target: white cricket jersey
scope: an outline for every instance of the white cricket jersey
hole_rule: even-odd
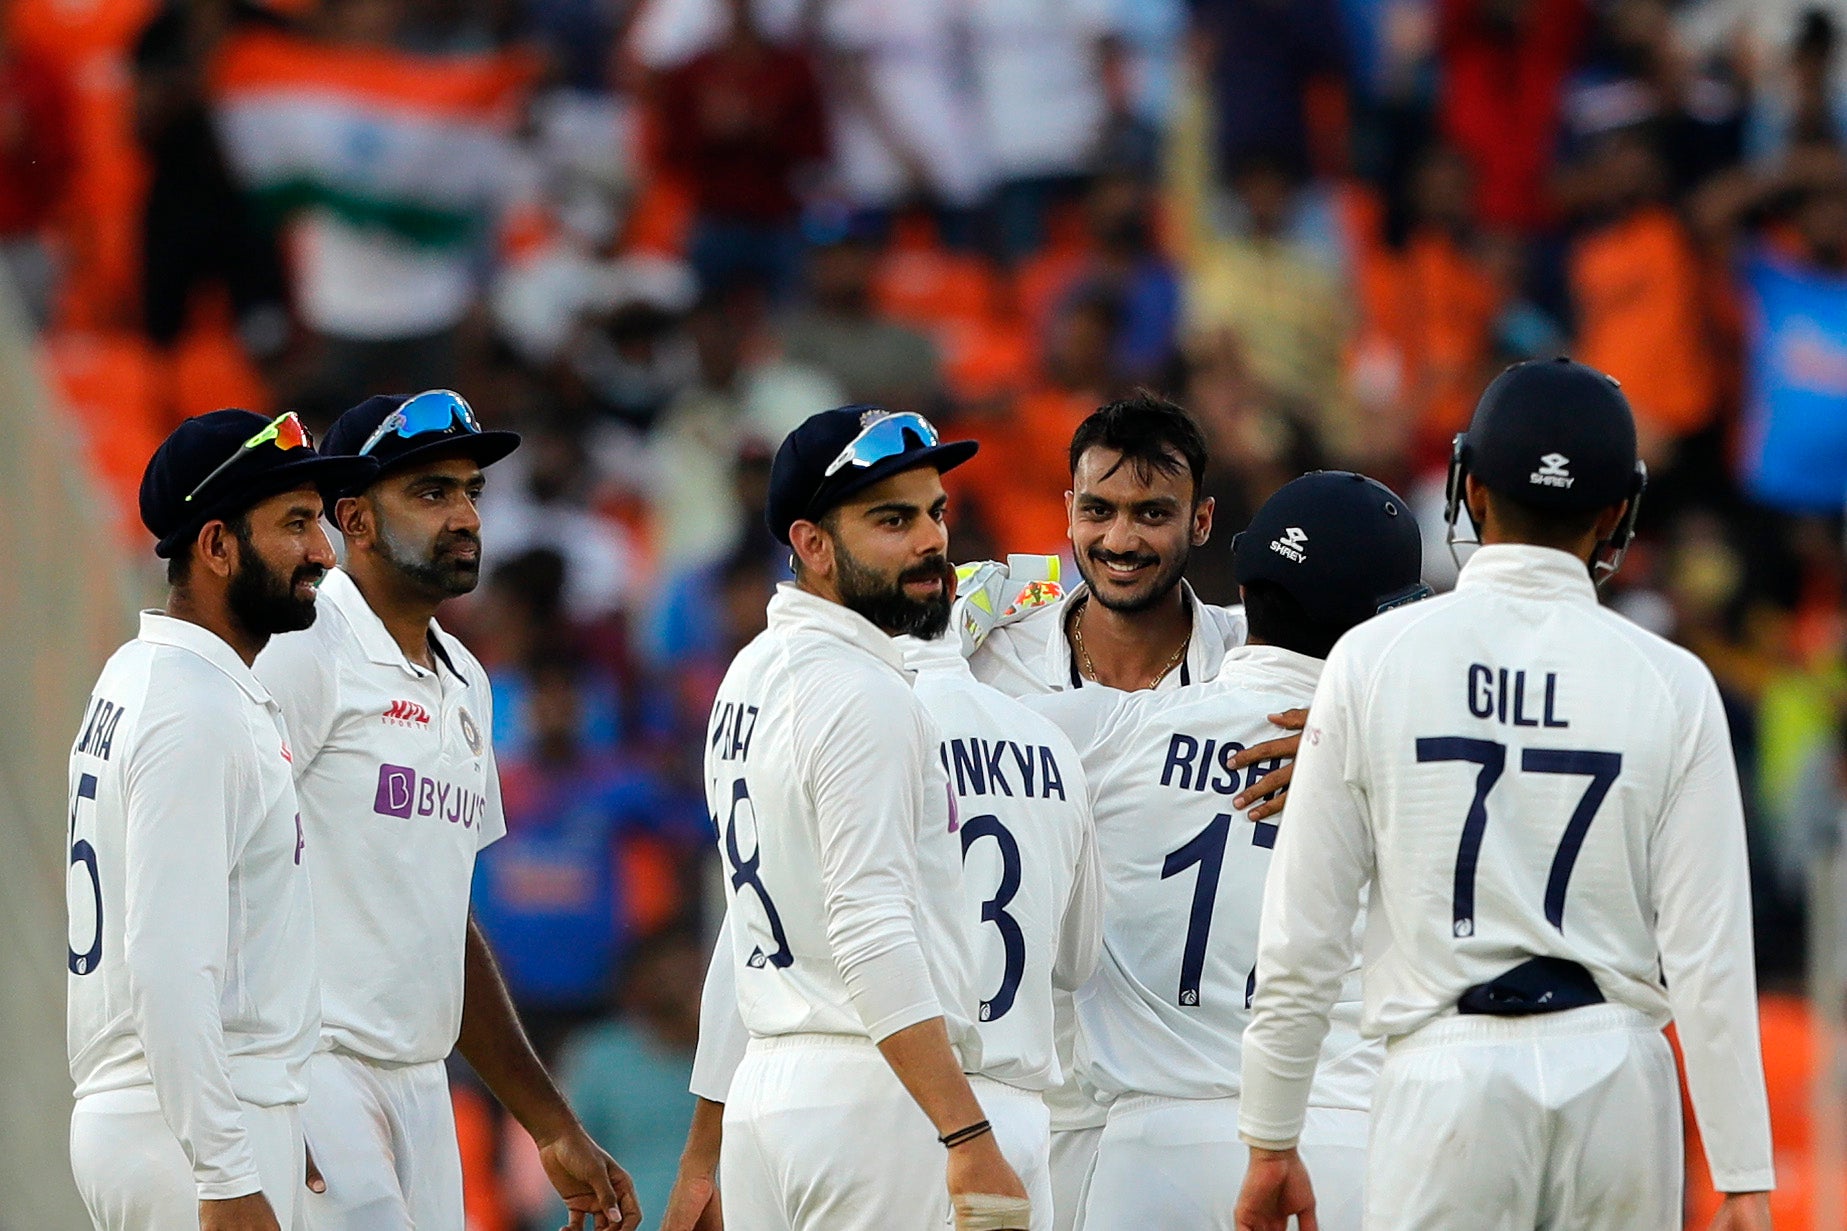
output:
[[[318,1019],[312,908],[288,744],[277,703],[228,644],[200,625],[144,611],[138,637],[112,655],[96,684],[70,758],[68,1048],[76,1096],[149,1086],[193,1167],[201,1200],[241,1196],[260,1189],[257,1166],[238,1103],[272,1106],[305,1100],[304,1067],[313,1050]]]
[[[1082,1079],[1106,1101],[1132,1093],[1178,1098],[1234,1098],[1240,1093],[1238,1040],[1248,1021],[1262,899],[1279,825],[1249,821],[1230,799],[1279,766],[1266,761],[1240,771],[1227,768],[1232,757],[1247,747],[1287,735],[1266,716],[1309,703],[1322,662],[1276,646],[1244,646],[1227,652],[1217,677],[1172,696],[1143,691],[1124,695],[1102,715],[1073,694],[1035,699],[1029,704],[1059,721],[1078,744],[1092,786],[1099,858],[1104,871],[1104,952],[1096,975],[1076,996]],[[1383,1049],[1359,1036],[1358,967],[1350,970],[1309,1102],[1317,1107],[1367,1109]]]
[[[904,661],[916,673],[915,692],[940,732],[939,757],[954,797],[953,826],[960,842],[963,864],[964,923],[973,939],[977,1029],[982,1039],[981,1074],[1028,1090],[1049,1090],[1064,1080],[1054,1036],[1053,987],[1074,991],[1095,969],[1100,938],[1101,894],[1085,775],[1074,747],[1054,723],[974,678],[954,641],[902,638]]]
[[[491,738],[492,700],[486,672],[461,643],[430,623],[433,671],[411,663],[346,573],[329,571],[318,593],[319,617],[310,629],[275,638],[257,660],[256,672],[275,696],[288,723],[304,827],[314,863],[313,887],[323,1006],[322,1045],[389,1064],[443,1060],[453,1048],[460,1029],[469,898],[476,853],[506,832]]]
[[[914,693],[896,642],[857,613],[784,583],[769,603],[768,628],[736,657],[721,683],[710,720],[705,758],[707,797],[727,875],[739,1011],[751,1035],[760,1037],[809,1032],[858,1035],[876,1042],[906,1027],[941,1015],[966,1070],[980,1068],[980,1044],[971,1027],[974,1005],[969,937],[960,920],[961,853],[934,727]]]
[[[1083,677],[1065,633],[1065,619],[1072,603],[1087,590],[1080,582],[1064,600],[1035,609],[1015,622],[997,625],[968,659],[975,678],[1015,698],[1052,692],[1105,687]],[[1161,680],[1155,691],[1169,691],[1216,677],[1227,651],[1245,643],[1247,627],[1242,607],[1216,607],[1201,602],[1188,582],[1180,583],[1192,616],[1193,634],[1181,663]]]
[[[1730,1192],[1769,1188],[1772,1178],[1769,1125],[1759,1049],[1744,822],[1726,721],[1712,676],[1699,660],[1599,606],[1584,563],[1561,551],[1499,544],[1477,551],[1451,594],[1381,615],[1352,631],[1335,647],[1315,696],[1266,895],[1253,1019],[1245,1037],[1241,1130],[1253,1140],[1286,1141],[1296,1136],[1328,1009],[1351,963],[1353,921],[1366,885],[1372,885],[1364,938],[1364,1030],[1398,1037],[1454,1012],[1462,993],[1537,955],[1571,959],[1591,971],[1604,997],[1678,1028],[1696,1112],[1717,1188]]]

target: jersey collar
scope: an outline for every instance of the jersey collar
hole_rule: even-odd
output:
[[[781,582],[768,605],[768,628],[783,634],[800,630],[817,631],[862,649],[901,672],[905,671],[904,655],[896,640],[855,611],[807,592],[792,582]]]
[[[930,641],[910,636],[897,638],[896,642],[900,649],[904,666],[917,673],[954,673],[973,680],[973,674],[959,648],[959,639],[947,635]]]
[[[1323,660],[1275,645],[1246,645],[1227,650],[1222,661],[1222,675],[1227,677],[1235,673],[1241,665],[1279,679],[1288,685],[1299,687],[1305,697],[1313,694],[1325,665]]]
[[[230,645],[216,634],[198,624],[170,616],[160,610],[143,610],[140,615],[139,640],[145,643],[179,648],[198,655],[227,675],[256,703],[273,708],[277,705],[268,691]]]
[[[1186,654],[1177,668],[1163,680],[1157,691],[1217,678],[1225,657],[1225,647],[1203,604],[1189,583],[1183,578],[1180,585],[1192,619],[1192,633]],[[1044,651],[1044,679],[1057,690],[1099,686],[1083,677],[1078,668],[1076,654],[1065,634],[1066,614],[1072,610],[1070,605],[1087,592],[1087,585],[1080,580],[1054,610],[1056,618],[1045,620],[1049,636]]]
[[[369,661],[377,665],[396,666],[415,678],[425,678],[431,672],[411,662],[348,574],[340,568],[329,569],[320,586],[318,601],[329,603],[344,616],[357,642]],[[456,669],[440,639],[440,627],[433,618],[429,627],[429,639],[437,662],[448,666],[451,673],[465,685],[467,678]]]
[[[1520,544],[1495,544],[1478,548],[1464,564],[1457,581],[1457,590],[1485,587],[1536,597],[1560,598],[1597,605],[1597,593],[1584,561],[1566,552],[1551,548]]]

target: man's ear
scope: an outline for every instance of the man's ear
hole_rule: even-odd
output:
[[[195,540],[196,556],[193,568],[203,568],[218,577],[230,577],[237,565],[238,542],[227,521],[215,519],[204,524]]]
[[[368,496],[348,496],[337,499],[332,509],[334,525],[348,541],[356,539],[369,539],[373,532],[376,515],[375,507]]]
[[[817,576],[830,577],[834,570],[834,545],[831,535],[817,523],[799,519],[790,526],[790,545],[803,571]]]
[[[1194,548],[1202,547],[1209,541],[1215,507],[1215,498],[1208,496],[1200,501],[1194,510],[1191,542]]]

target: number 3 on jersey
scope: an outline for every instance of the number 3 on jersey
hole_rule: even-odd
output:
[[[77,837],[80,807],[86,799],[93,804],[96,799],[98,780],[94,774],[81,774],[70,803],[69,824],[70,828],[69,869],[75,869],[81,864],[87,873],[87,890],[67,881],[67,901],[69,906],[70,940],[67,962],[70,973],[81,976],[93,973],[101,962],[103,929],[103,898],[95,849],[88,839]],[[78,904],[85,897],[93,897],[94,930],[88,949],[80,954],[76,948],[76,924],[80,915]]]
[[[734,890],[740,892],[747,887],[754,892],[763,908],[776,950],[766,955],[759,946],[753,953],[747,964],[756,969],[766,964],[781,970],[793,964],[793,957],[776,907],[760,877],[761,857],[760,837],[756,831],[753,808],[751,814],[753,848],[748,860],[741,854],[738,836],[739,807],[751,803],[745,779],[734,779],[731,804],[723,830],[726,855],[732,866],[730,880]]]
[[[971,846],[980,838],[989,837],[994,840],[1002,860],[1001,878],[993,897],[981,904],[982,923],[992,923],[999,933],[1003,948],[1003,974],[998,990],[979,1004],[979,1017],[984,1023],[999,1020],[1012,1008],[1023,976],[1026,956],[1025,938],[1019,922],[1005,910],[1020,890],[1022,870],[1020,850],[1015,839],[994,814],[983,814],[967,820],[960,829],[962,853],[965,865]]]

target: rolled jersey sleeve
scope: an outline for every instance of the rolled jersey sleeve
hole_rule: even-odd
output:
[[[131,1009],[162,1114],[191,1163],[200,1200],[228,1199],[259,1191],[261,1184],[229,1069],[221,1016],[230,920],[229,874],[238,821],[263,809],[254,796],[254,767],[238,761],[252,755],[242,716],[233,704],[204,705],[187,714],[167,713],[152,720],[138,739],[127,774],[124,962],[128,973]]]
[[[718,1104],[727,1102],[729,1087],[744,1055],[749,1036],[737,1002],[736,963],[731,915],[727,910],[711,957],[701,995],[699,1034],[688,1090],[696,1096]]]
[[[1329,1028],[1329,1015],[1353,962],[1355,924],[1373,868],[1369,818],[1362,784],[1359,737],[1364,721],[1346,659],[1337,646],[1314,697],[1264,894],[1251,1020],[1243,1039],[1240,1133],[1248,1143],[1278,1147],[1293,1144],[1301,1134],[1320,1048]]]
[[[944,1015],[934,992],[914,914],[920,880],[916,851],[922,791],[929,780],[927,742],[910,687],[894,675],[833,682],[816,690],[816,698],[836,702],[827,713],[818,705],[798,707],[795,732],[798,762],[815,814],[826,930],[833,957],[867,1034],[876,1043],[906,1027]]]
[[[1658,944],[1668,997],[1682,1047],[1689,1089],[1715,1188],[1722,1192],[1756,1192],[1774,1187],[1773,1153],[1758,1025],[1751,904],[1744,817],[1727,724],[1717,686],[1703,667],[1689,763],[1650,840],[1650,860]]]

